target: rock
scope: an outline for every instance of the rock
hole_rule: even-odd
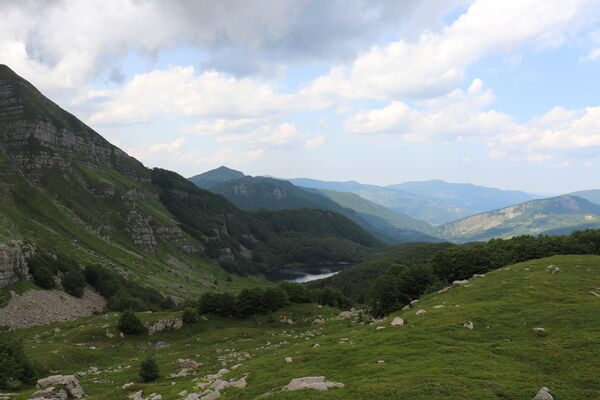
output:
[[[133,400],[144,400],[142,396],[143,392],[144,391],[139,391],[133,394],[128,397],[132,399]]]
[[[444,305],[436,305],[432,308],[437,309],[439,309],[444,307]]]
[[[415,304],[420,300],[416,299],[414,301],[413,299],[410,303],[411,306]]]
[[[237,364],[233,366],[230,368],[234,370],[240,367],[241,366],[243,365],[241,364]]]
[[[66,400],[68,397],[68,393],[63,389],[59,388],[55,388],[51,386],[36,392],[31,396],[31,399],[42,400]]]
[[[469,329],[473,330],[473,323],[471,321],[467,321],[463,323],[463,327]]]
[[[220,392],[217,390],[214,391],[206,395],[201,397],[200,400],[212,400],[220,397]]]
[[[126,389],[131,386],[135,384],[134,383],[132,380],[132,382],[126,383],[123,385],[122,384],[122,389]]]
[[[377,326],[376,330],[386,329],[385,328],[384,326]]]
[[[552,274],[555,274],[561,272],[561,269],[557,266],[553,269]]]
[[[349,319],[353,316],[351,311],[343,311],[341,312],[340,312],[337,318],[340,319]]]
[[[228,369],[222,368],[224,369],[220,369],[217,374],[220,377],[230,372]]]
[[[378,360],[378,363],[381,364],[385,363],[385,360]]]
[[[542,387],[539,391],[533,398],[533,400],[553,400],[553,396],[549,393],[549,389],[546,387]]]
[[[396,327],[400,327],[404,326],[404,321],[403,319],[399,317],[395,317],[392,321],[390,325]]]
[[[467,280],[456,280],[452,282],[452,287],[463,286],[468,284],[470,282]]]
[[[198,368],[201,364],[193,360],[189,359],[177,359],[176,363],[182,368],[194,369]]]
[[[216,381],[212,383],[211,387],[218,391],[219,391],[223,390],[229,386],[229,382],[221,379],[217,379]]]
[[[320,344],[316,343],[311,347],[315,348],[319,348],[320,346]]]
[[[539,327],[535,327],[534,329],[533,327],[533,332],[541,334],[541,333],[545,333],[545,328]]]
[[[327,390],[332,387],[344,387],[344,383],[325,381],[325,376],[319,376],[315,377],[306,377],[298,378],[291,380],[289,384],[282,389],[292,391],[304,389],[313,389],[322,391]]]
[[[11,284],[16,282],[20,277],[27,278],[29,271],[24,258],[20,243],[16,241],[8,241],[10,242],[0,243],[0,289],[10,285]]]
[[[156,343],[154,347],[156,349],[161,349],[169,347],[171,344],[164,342],[160,341]]]
[[[294,321],[286,316],[280,316],[280,322],[283,323],[291,325],[294,324]]]
[[[200,400],[200,395],[197,393],[191,393],[184,399],[187,400]]]
[[[185,390],[184,390],[180,392],[179,391],[178,396],[182,397],[187,396],[188,392]]]
[[[324,323],[325,322],[323,318],[319,318],[315,319],[312,323],[312,325],[319,325]]]
[[[482,278],[486,275],[484,274],[473,274],[472,278],[474,279],[481,278]]]
[[[418,310],[415,314],[417,315],[421,315],[425,314],[426,310],[422,309]]]
[[[50,376],[46,378],[40,379],[37,382],[37,388],[44,389],[51,386],[63,385],[69,394],[76,398],[80,398],[86,395],[78,380],[74,375],[68,375],[64,376],[60,375],[56,375],[54,376]]]
[[[285,357],[285,362],[288,363],[292,363],[293,360],[292,357]]]
[[[405,305],[402,309],[402,311],[406,311],[410,309],[411,307],[411,305],[409,304],[407,305]]]
[[[591,291],[591,295],[592,294],[597,297],[600,297],[600,294],[597,293],[593,291]]]
[[[182,318],[166,318],[158,321],[154,323],[146,323],[145,325],[149,334],[151,335],[154,333],[162,331],[166,329],[181,329],[183,326],[183,322]]]

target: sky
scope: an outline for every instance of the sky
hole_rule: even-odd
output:
[[[382,1],[262,0],[258,1],[76,0],[70,1],[0,0],[0,63],[6,64],[61,106],[77,116],[104,137],[150,167],[168,168],[188,177],[224,165],[247,174],[362,182],[383,185],[434,178],[548,195],[600,187],[600,0],[458,0]]]

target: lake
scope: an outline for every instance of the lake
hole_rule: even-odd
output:
[[[344,269],[350,267],[350,265],[339,265],[326,265],[306,266],[302,266],[290,268],[284,268],[273,270],[266,274],[267,279],[276,282],[284,281],[301,282],[307,282],[332,276]]]

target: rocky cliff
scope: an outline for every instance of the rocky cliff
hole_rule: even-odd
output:
[[[0,288],[3,288],[15,282],[20,278],[26,278],[28,275],[28,270],[20,244],[14,240],[10,242],[0,243]]]

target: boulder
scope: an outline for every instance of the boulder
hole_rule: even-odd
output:
[[[417,315],[421,315],[425,314],[426,310],[422,309],[418,310],[415,314]]]
[[[176,363],[182,368],[194,369],[198,368],[201,364],[193,360],[189,359],[177,359]]]
[[[319,348],[320,346],[320,344],[318,343],[316,343],[311,347],[315,348]]]
[[[338,318],[339,319],[349,319],[353,316],[351,311],[343,311],[339,313]]]
[[[71,395],[76,398],[80,398],[86,395],[83,389],[77,379],[74,375],[56,375],[54,376],[50,376],[46,378],[40,379],[37,382],[37,388],[44,389],[49,387],[62,385],[67,391]]]
[[[452,287],[463,286],[468,284],[470,282],[467,280],[456,280],[452,282]]]
[[[410,303],[411,306],[415,304],[419,301],[417,298],[416,300],[412,300]]]
[[[463,327],[469,329],[473,330],[473,323],[471,321],[467,321],[463,323]]]
[[[482,278],[486,275],[484,274],[473,274],[472,278],[474,279],[481,278]]]
[[[406,311],[410,309],[412,307],[410,306],[412,305],[408,304],[404,306],[403,305],[402,311]]]
[[[298,378],[291,380],[289,384],[282,389],[292,391],[306,389],[313,389],[323,391],[327,390],[332,387],[344,387],[344,383],[325,381],[325,376],[319,376],[315,377],[306,377]]]
[[[384,326],[377,326],[376,330],[386,329],[385,328]]]
[[[539,327],[535,327],[534,329],[533,327],[533,332],[536,333],[540,334],[545,333],[545,328]]]
[[[246,379],[247,378],[243,377],[238,380],[231,383],[230,384],[231,387],[234,387],[238,389],[244,389],[247,385]]]
[[[316,318],[312,323],[312,325],[319,325],[324,323],[325,322],[323,318]]]
[[[542,387],[538,392],[533,398],[533,400],[553,400],[553,396],[549,393],[549,389],[546,387]]]
[[[220,393],[219,390],[216,390],[201,397],[200,396],[200,400],[212,400],[220,397]]]
[[[292,363],[293,360],[292,357],[285,357],[285,362],[288,363]]]
[[[36,392],[31,396],[30,400],[34,399],[39,400],[67,400],[68,396],[67,392],[63,389],[59,388],[55,388],[52,386],[46,388]]]
[[[395,317],[391,322],[391,324],[389,325],[396,327],[400,327],[404,326],[404,321],[403,319],[399,317]]]
[[[229,382],[221,379],[217,379],[211,386],[213,388],[218,391],[224,390],[225,388],[229,387]]]

